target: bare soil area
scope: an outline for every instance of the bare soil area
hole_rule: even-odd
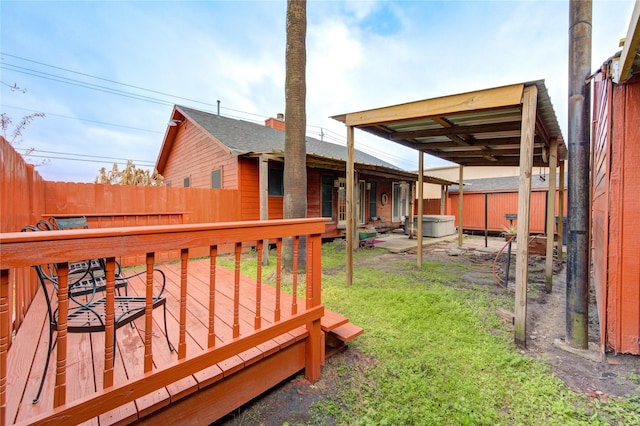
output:
[[[640,372],[640,356],[604,354],[600,363],[592,360],[597,351],[587,351],[585,355],[576,355],[557,344],[558,340],[563,341],[566,335],[565,322],[565,273],[564,264],[556,264],[552,293],[545,292],[544,256],[531,256],[529,266],[529,292],[527,310],[527,346],[520,351],[531,356],[545,360],[557,376],[575,392],[605,400],[611,396],[633,395],[638,393],[638,376]],[[368,369],[374,361],[351,347],[328,359],[318,382],[311,384],[301,375],[297,375],[216,423],[220,426],[252,425],[271,426],[306,424],[315,424],[311,408],[317,401],[330,399],[333,389],[346,380],[363,380]],[[503,279],[506,265],[506,256],[503,252],[496,261],[497,250],[504,244],[495,241],[492,247],[484,248],[483,241],[460,249],[453,243],[443,243],[424,247],[423,259],[444,262],[468,262],[473,265],[456,285],[477,284],[498,287],[494,274]],[[589,341],[597,347],[600,339],[594,295],[590,299],[590,320]],[[402,253],[380,253],[385,261],[395,258],[410,260],[416,257],[415,249]],[[513,288],[513,278],[515,274],[515,256],[512,255],[510,278],[508,288]],[[334,424],[330,414],[322,415],[322,424]],[[387,263],[378,258],[369,258],[366,262]],[[345,378],[345,367],[349,373]]]

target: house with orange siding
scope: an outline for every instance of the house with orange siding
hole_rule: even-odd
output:
[[[264,125],[223,116],[182,106],[174,106],[156,165],[167,186],[230,189],[240,190],[240,216],[236,220],[283,219],[284,123],[282,117],[268,118]],[[405,171],[369,154],[355,150],[357,217],[359,226],[374,226],[378,229],[393,229],[401,226],[409,212],[418,174]],[[340,236],[346,222],[346,147],[306,136],[307,166],[307,217],[327,217],[325,237]]]

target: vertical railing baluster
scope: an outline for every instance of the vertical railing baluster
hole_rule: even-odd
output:
[[[105,323],[105,353],[103,379],[103,388],[113,386],[114,374],[115,342],[115,257],[110,257],[105,259],[106,285],[106,300]]]
[[[180,294],[180,313],[179,336],[178,359],[182,359],[186,357],[186,328],[187,294],[187,278],[188,256],[188,248],[183,248],[180,253],[181,259],[181,271]]]
[[[276,266],[276,296],[274,316],[274,322],[280,321],[281,313],[280,301],[281,295],[281,280],[282,276],[281,272],[282,268],[282,238],[278,238],[276,242],[277,259]]]
[[[10,287],[9,282],[9,270],[3,268],[0,272],[0,425],[4,426],[6,423],[6,405],[7,397],[6,393],[7,387],[7,365],[9,341],[10,330],[9,301]]]
[[[263,240],[258,240],[256,248],[257,254],[257,266],[256,289],[256,299],[254,327],[256,330],[261,328],[261,297],[262,275],[262,268],[263,250],[264,244]]]
[[[292,299],[291,314],[293,315],[297,314],[297,298],[298,276],[298,267],[299,245],[299,236],[295,236],[293,240],[293,259],[292,292]]]
[[[144,373],[151,372],[153,365],[152,339],[153,325],[153,319],[152,315],[153,305],[153,293],[154,289],[153,287],[154,279],[153,275],[154,263],[154,253],[146,253],[146,288],[145,323],[144,346]]]
[[[216,282],[216,272],[217,250],[217,246],[210,246],[210,265],[209,300],[209,317],[208,348],[211,348],[215,346],[215,304]]]
[[[69,304],[68,295],[68,263],[57,263],[58,273],[58,317],[57,340],[56,369],[56,374],[54,392],[54,409],[66,403],[66,369],[67,337],[68,305]]]
[[[233,338],[239,337],[239,305],[240,283],[240,271],[241,251],[242,245],[239,241],[235,245],[235,263],[234,286],[233,315]]]

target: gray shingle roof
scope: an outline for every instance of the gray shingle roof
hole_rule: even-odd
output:
[[[464,180],[464,191],[487,191],[518,190],[519,186],[519,176],[509,176],[507,177],[485,178]],[[538,175],[532,175],[531,185],[533,189],[548,189],[549,185],[549,178],[548,174]],[[458,192],[459,188],[458,184],[450,185],[449,192]],[[567,182],[567,176],[565,173],[565,189]],[[556,175],[556,182],[559,182],[559,175]],[[544,176],[545,180],[541,180],[539,176]]]
[[[222,143],[237,154],[258,153],[284,153],[284,132],[262,125],[242,120],[235,119],[197,110],[182,106],[176,106],[179,110],[189,117]],[[346,161],[347,157],[347,147],[315,139],[307,136],[306,141],[306,148],[307,154],[316,155],[321,157]],[[378,158],[355,149],[355,162],[360,164],[375,165],[396,170],[403,170]]]

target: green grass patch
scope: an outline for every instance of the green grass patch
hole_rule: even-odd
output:
[[[370,250],[361,250],[356,253],[364,265],[354,267],[354,284],[346,287],[344,274],[323,275],[323,302],[327,308],[341,313],[365,329],[365,333],[352,342],[350,346],[375,358],[375,364],[357,380],[348,380],[336,395],[316,408],[320,413],[326,411],[338,416],[338,424],[376,425],[421,424],[458,425],[495,425],[634,424],[638,417],[638,402],[631,399],[603,402],[590,400],[574,393],[550,371],[545,363],[522,354],[514,347],[512,334],[495,314],[496,307],[513,307],[513,295],[508,290],[501,293],[487,285],[460,284],[460,278],[471,266],[461,263],[424,262],[420,269],[413,262],[399,261],[385,263],[366,261],[366,257],[381,254]],[[323,251],[323,265],[338,269],[345,257],[334,244],[325,244]]]
[[[314,424],[325,424],[325,419],[343,425],[640,425],[640,397],[612,398],[607,401],[595,400],[573,392],[553,374],[546,363],[523,354],[514,346],[512,331],[494,314],[497,306],[513,310],[513,293],[498,287],[460,279],[475,266],[460,262],[425,262],[419,269],[415,263],[402,260],[380,261],[381,249],[358,250],[354,254],[354,282],[350,287],[345,284],[345,256],[344,243],[323,244],[322,300],[325,306],[348,317],[351,322],[364,328],[366,332],[349,345],[373,361],[365,367],[333,364],[339,377],[337,388],[314,407]],[[241,273],[255,278],[256,265],[255,254],[243,255]],[[263,282],[275,283],[275,258],[271,257],[272,263],[263,270]],[[218,263],[233,270],[233,258],[221,257]],[[304,274],[299,276],[300,296],[304,294]],[[289,277],[283,276],[283,289],[290,289]]]

